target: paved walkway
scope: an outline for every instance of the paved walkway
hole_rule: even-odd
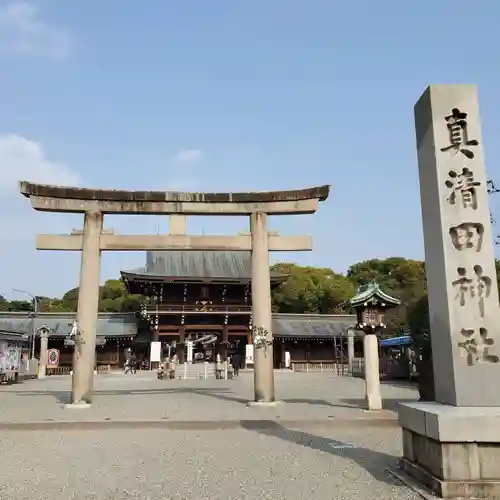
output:
[[[234,381],[157,381],[150,372],[135,376],[105,375],[97,376],[95,404],[88,410],[64,410],[60,402],[66,402],[71,381],[69,377],[54,377],[0,388],[1,415],[0,426],[0,499],[5,500],[49,499],[54,500],[162,500],[166,499],[249,500],[257,499],[280,500],[386,500],[390,499],[417,500],[418,496],[387,473],[386,468],[395,466],[397,457],[401,455],[400,430],[391,409],[376,413],[391,425],[374,425],[375,416],[362,410],[364,384],[362,380],[326,374],[276,373],[277,395],[284,403],[273,408],[250,408],[245,405],[252,397],[253,376],[247,372]],[[393,409],[397,400],[416,399],[416,390],[384,384],[383,391],[388,407]],[[30,432],[30,422],[53,426],[44,432]],[[167,424],[191,424],[179,430]],[[91,420],[99,424],[90,431],[86,426]],[[127,421],[131,429],[123,429],[116,425]],[[78,421],[70,428],[69,420]],[[163,428],[153,424],[163,422]],[[14,421],[21,426],[12,428]]]
[[[398,401],[417,400],[416,390],[412,387],[384,384],[382,388],[386,410],[374,413],[364,411],[364,380],[328,374],[308,374],[276,372],[276,395],[283,403],[270,408],[248,407],[247,403],[253,399],[253,374],[248,372],[233,380],[214,380],[159,381],[152,372],[139,373],[135,376],[126,376],[122,374],[96,375],[94,403],[89,410],[63,409],[63,403],[68,403],[71,380],[69,376],[54,376],[41,380],[30,380],[18,385],[0,387],[0,398],[2,410],[0,414],[0,426],[11,423],[78,421],[156,421],[173,422],[188,421],[235,422],[241,420],[283,419],[287,421],[314,421],[364,419],[396,419],[394,411]]]
[[[57,431],[45,433],[0,431],[2,450],[0,457],[0,499],[5,500],[163,500],[167,499],[218,500],[418,500],[418,496],[405,486],[395,481],[385,470],[394,463],[400,454],[399,429],[377,429],[370,431],[329,429],[298,431],[279,426],[272,431],[257,430],[200,431],[143,430],[128,434],[116,429],[89,431]]]

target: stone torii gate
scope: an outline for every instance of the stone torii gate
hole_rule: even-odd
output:
[[[37,235],[36,247],[40,250],[82,251],[77,316],[82,341],[75,349],[73,361],[72,406],[84,407],[92,402],[100,277],[101,251],[191,250],[252,251],[252,319],[254,332],[261,332],[260,346],[254,340],[254,382],[255,404],[273,404],[275,400],[273,365],[269,251],[312,251],[312,238],[307,236],[281,236],[268,233],[268,215],[315,214],[319,202],[327,199],[330,189],[328,185],[300,190],[240,193],[190,193],[178,192],[106,190],[44,185],[20,181],[20,193],[29,198],[35,210],[51,212],[84,213],[84,229],[68,235]],[[234,236],[191,236],[183,234],[159,235],[117,235],[103,229],[104,214],[180,215],[250,216],[250,234]]]

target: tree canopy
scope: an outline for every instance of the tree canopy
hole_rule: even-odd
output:
[[[291,263],[282,263],[272,266],[273,270],[281,274],[289,275],[287,280],[272,292],[273,311],[285,313],[317,313],[322,314],[339,312],[343,311],[341,305],[354,295],[356,291],[356,287],[352,280],[327,268],[304,267]]]

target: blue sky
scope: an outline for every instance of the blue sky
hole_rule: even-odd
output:
[[[82,217],[37,213],[17,192],[17,179],[108,188],[210,191],[240,191],[295,188],[331,183],[333,192],[315,216],[272,218],[272,228],[286,234],[313,234],[314,252],[288,255],[274,254],[271,259],[328,267],[343,273],[351,263],[375,257],[398,256],[423,259],[423,252],[413,118],[413,105],[429,83],[476,83],[479,87],[488,173],[497,179],[500,155],[493,142],[500,133],[498,26],[500,4],[492,1],[434,0],[407,2],[396,0],[336,2],[329,0],[100,0],[0,0],[0,247],[1,295],[22,298],[10,290],[18,287],[39,295],[59,295],[78,284],[79,254],[36,252],[33,237],[38,232],[64,233],[82,225]],[[166,217],[107,217],[105,225],[121,233],[146,233],[169,228]],[[230,234],[247,228],[245,219],[192,219],[188,229],[195,234]],[[140,253],[108,253],[103,256],[102,280],[119,275],[119,270],[142,266],[146,257]]]

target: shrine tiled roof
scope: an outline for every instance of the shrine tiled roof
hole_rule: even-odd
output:
[[[353,328],[357,318],[353,315],[303,314],[284,314],[274,313],[272,317],[273,335],[277,338],[293,338],[298,339],[309,338],[326,339],[348,335],[347,331]],[[136,337],[138,329],[138,319],[134,313],[99,313],[97,335],[102,339],[106,337]],[[32,330],[31,319],[29,313],[23,312],[0,312],[0,339],[12,336],[17,338],[31,335]],[[70,323],[74,320],[76,313],[39,313],[35,319],[35,329],[45,326],[49,327],[51,337],[67,337],[71,330]]]
[[[26,334],[21,332],[13,331],[12,330],[3,328],[0,325],[0,341],[15,341],[19,342],[26,343],[29,341],[29,336]]]
[[[273,314],[272,322],[273,336],[279,338],[332,338],[342,336],[346,336],[349,329],[353,329],[356,322],[356,315],[308,314]]]
[[[250,251],[147,251],[146,266],[134,270],[121,272],[122,276],[129,279],[137,279],[150,277],[181,278],[230,279],[251,280],[252,271],[251,262],[251,256]],[[280,278],[279,274],[271,272],[271,278]]]
[[[113,314],[100,313],[97,328],[97,335],[103,337],[134,337],[137,333],[137,320],[134,314]],[[50,335],[56,337],[67,337],[71,331],[71,324],[76,317],[76,313],[67,312],[69,313],[39,313],[34,319],[34,326],[35,330],[43,326],[49,327]],[[29,313],[17,312],[0,312],[0,332],[7,334],[26,334],[31,335],[33,327]]]
[[[350,306],[355,307],[362,305],[374,299],[384,302],[392,306],[397,306],[400,304],[400,300],[394,297],[393,297],[382,291],[380,287],[376,281],[372,281],[364,285],[360,286],[355,296],[350,299],[349,304]]]

